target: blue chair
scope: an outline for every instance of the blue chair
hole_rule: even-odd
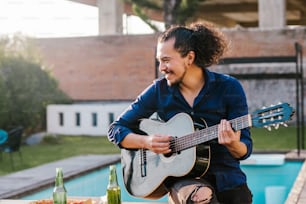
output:
[[[8,139],[8,135],[6,131],[1,129],[0,130],[0,147],[1,161],[2,159],[2,152],[4,148],[4,145],[2,144],[6,143],[7,139]]]
[[[9,153],[10,155],[10,159],[12,168],[14,169],[13,153],[16,152],[18,152],[20,157],[21,163],[22,161],[22,157],[20,149],[21,143],[22,141],[23,127],[19,126],[8,131],[7,134],[8,135],[7,139],[0,147],[1,153]]]

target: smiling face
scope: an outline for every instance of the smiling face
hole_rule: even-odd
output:
[[[159,70],[165,77],[169,85],[177,84],[183,81],[185,75],[187,71],[187,64],[188,62],[187,57],[181,57],[180,53],[174,49],[174,46],[175,38],[173,38],[163,42],[159,42],[157,45],[157,52],[156,57],[159,62]]]

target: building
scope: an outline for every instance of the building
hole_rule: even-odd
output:
[[[70,96],[76,103],[70,108],[61,106],[57,109],[53,106],[49,109],[57,113],[48,113],[48,132],[74,134],[85,134],[100,135],[105,135],[111,117],[116,118],[125,107],[147,86],[157,77],[155,62],[155,50],[157,34],[143,35],[121,35],[115,33],[89,37],[37,39],[36,41],[43,54],[44,61],[48,66],[59,83],[60,88]],[[254,57],[277,56],[296,56],[295,43],[299,43],[305,51],[306,47],[306,27],[302,26],[292,27],[284,25],[273,27],[232,27],[223,29],[231,43],[231,50],[224,57]],[[269,80],[241,80],[248,98],[251,111],[266,105],[274,104],[280,101],[288,102],[296,108],[296,84],[294,79],[285,79]],[[274,72],[283,73],[287,72],[294,73],[296,69],[295,63],[262,63],[264,64],[240,65],[233,65],[222,67],[212,67],[218,71],[232,73],[243,73],[248,72],[261,73]],[[65,114],[66,109],[68,115],[63,117],[75,122],[72,128],[72,121],[69,126],[58,127],[61,122],[61,114]],[[98,127],[94,126],[89,131],[88,124],[94,121],[95,116],[103,121],[97,121]],[[303,58],[305,68],[306,56],[304,51]],[[300,5],[305,1],[293,1]],[[87,114],[83,116],[84,110],[90,110]],[[82,122],[78,125],[78,121],[84,121],[85,129]],[[305,97],[305,90],[300,97]],[[270,4],[275,1],[269,0]],[[81,2],[90,2],[85,0]]]

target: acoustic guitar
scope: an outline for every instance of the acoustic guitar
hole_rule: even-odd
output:
[[[203,176],[209,167],[210,157],[209,146],[203,144],[218,137],[218,125],[195,131],[193,122],[190,116],[185,113],[179,113],[166,122],[162,122],[149,119],[143,119],[140,123],[139,129],[150,135],[159,133],[173,136],[171,143],[171,153],[167,154],[157,154],[151,151],[144,149],[121,149],[121,161],[123,173],[123,178],[125,187],[132,196],[149,199],[158,199],[165,195],[167,191],[163,183],[168,177],[181,177],[186,176],[199,177]],[[276,129],[280,125],[286,126],[285,121],[289,121],[294,113],[293,108],[287,103],[280,104],[258,110],[252,113],[230,120],[233,130],[240,130],[249,127],[262,127],[270,129],[273,125]]]

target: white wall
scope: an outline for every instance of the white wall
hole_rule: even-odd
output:
[[[115,103],[87,104],[58,105],[49,105],[47,108],[47,132],[49,133],[69,135],[82,135],[103,136],[107,135],[107,131],[111,121],[110,120],[108,115],[113,114],[115,119],[127,108],[130,102],[117,102]],[[92,116],[93,112],[97,114],[97,126],[93,126],[92,121],[93,121]],[[80,113],[80,124],[78,127],[76,124],[76,113]],[[64,114],[63,115],[63,125],[60,124],[60,113]]]

